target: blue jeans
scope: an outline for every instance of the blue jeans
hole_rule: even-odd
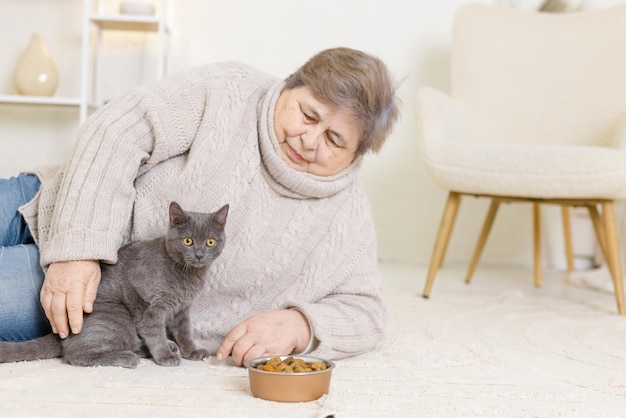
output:
[[[51,329],[39,301],[39,294],[45,276],[40,264],[39,250],[33,239],[32,235],[21,214],[17,211],[18,207],[30,201],[38,192],[40,185],[39,179],[33,175],[20,174],[16,177],[12,177],[8,179],[0,179],[0,341],[18,341],[30,339],[50,333]]]

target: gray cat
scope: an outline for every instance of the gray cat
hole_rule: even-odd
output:
[[[120,366],[130,368],[138,367],[139,356],[151,356],[156,363],[163,366],[176,366],[180,364],[180,357],[193,360],[200,360],[210,355],[207,350],[197,348],[193,341],[189,312],[192,303],[204,286],[207,270],[214,260],[221,254],[225,240],[224,228],[228,212],[229,204],[212,213],[185,212],[175,201],[169,205],[170,226],[166,235],[157,239],[132,243],[119,250],[118,261],[115,265],[102,264],[102,275],[93,313],[84,315],[84,323],[82,332],[62,340],[55,333],[26,342],[0,342],[0,363],[60,357],[70,364],[81,366]]]

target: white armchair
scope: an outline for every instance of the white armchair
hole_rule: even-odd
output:
[[[597,11],[560,14],[521,11],[493,5],[471,4],[460,8],[454,17],[451,59],[451,91],[449,95],[428,87],[421,87],[417,93],[417,112],[424,164],[435,183],[449,192],[434,248],[423,294],[429,296],[437,270],[441,266],[462,196],[467,195],[490,198],[491,202],[466,278],[469,283],[501,202],[530,202],[533,208],[534,224],[534,268],[535,285],[541,285],[540,204],[562,205],[566,239],[569,244],[568,206],[580,206],[588,208],[604,258],[612,274],[618,313],[625,314],[623,282],[615,218],[614,200],[626,198],[626,150],[620,147],[624,136],[622,130],[626,116],[626,4]],[[566,245],[568,268],[573,269],[571,248]]]

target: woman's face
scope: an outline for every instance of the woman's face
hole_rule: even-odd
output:
[[[280,146],[282,159],[293,169],[321,176],[329,176],[339,172],[350,164],[355,157],[360,138],[360,130],[355,118],[350,112],[327,105],[319,101],[313,96],[308,87],[298,87],[293,89],[284,90],[278,98],[274,119],[275,130]]]

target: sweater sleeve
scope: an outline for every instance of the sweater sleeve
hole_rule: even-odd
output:
[[[38,232],[44,266],[56,261],[88,259],[97,259],[116,263],[118,250],[122,243],[131,215],[135,196],[134,181],[139,175],[160,162],[186,152],[190,147],[204,113],[208,89],[201,84],[210,76],[206,70],[184,73],[164,79],[155,84],[137,88],[120,98],[111,102],[93,114],[81,128],[69,162],[58,176],[56,201],[48,219],[41,220],[46,208],[40,207],[40,224],[48,225],[47,230]]]
[[[314,338],[311,355],[327,358],[338,359],[360,354],[374,349],[384,335],[386,319],[386,306],[382,297],[381,280],[377,259],[377,240],[370,213],[358,215],[353,212],[351,222],[344,219],[335,219],[346,225],[353,225],[343,234],[348,238],[342,242],[341,250],[331,255],[326,255],[324,263],[330,277],[319,277],[315,280],[335,283],[333,288],[317,300],[311,300],[294,302],[292,307],[301,311],[308,318]]]

